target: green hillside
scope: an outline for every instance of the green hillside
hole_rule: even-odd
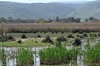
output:
[[[45,19],[52,18],[56,18],[54,17],[59,16],[61,18],[65,18],[71,16],[77,17],[81,17],[83,19],[90,17],[94,17],[100,19],[100,1],[94,1],[83,3],[78,4],[76,3],[77,4],[73,3],[75,4],[71,3],[21,3],[11,2],[7,2],[1,1],[0,4],[0,17],[6,17],[6,18],[10,16],[16,18],[32,19],[41,18],[47,18]]]

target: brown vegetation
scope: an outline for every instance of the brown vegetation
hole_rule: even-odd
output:
[[[100,31],[100,23],[98,22],[99,23],[95,22],[91,22],[93,23],[5,23],[4,25],[5,29],[6,29],[10,32],[21,32],[19,31],[24,32],[33,32],[37,31],[38,33],[38,31],[43,32],[47,31],[50,32],[54,32],[52,31],[57,32],[61,32],[74,31],[86,31],[84,32],[89,31],[96,31],[94,32],[99,31]],[[0,25],[1,27],[1,23]]]

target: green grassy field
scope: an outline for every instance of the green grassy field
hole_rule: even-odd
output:
[[[48,43],[42,43],[40,39],[30,39],[26,40],[22,40],[22,43],[18,43],[17,41],[11,41],[3,42],[3,46],[6,47],[37,47],[46,46],[50,46],[52,44]]]
[[[52,34],[51,32],[46,33],[42,33],[38,32],[39,33],[7,33],[7,36],[11,36],[10,35],[14,37],[16,40],[16,41],[11,41],[3,42],[3,46],[10,47],[16,47],[20,46],[27,47],[34,47],[45,46],[49,46],[53,44],[48,43],[44,43],[40,42],[47,36],[51,36],[49,37],[54,41],[52,42],[56,42],[56,38],[59,37],[63,36],[68,40],[66,42],[62,42],[62,44],[67,45],[67,43],[68,43],[74,39],[75,38],[67,38],[67,36],[71,34],[72,35],[75,37],[77,37],[77,35],[83,36],[83,34],[86,34],[84,33],[80,34],[81,33],[73,33],[69,32],[63,33],[63,34],[59,32],[60,33],[56,33]],[[99,32],[93,32],[89,33],[86,33],[89,37],[89,34],[94,34],[98,35]],[[25,34],[27,38],[28,39],[23,39],[20,37],[24,34]],[[22,40],[22,43],[18,43],[17,41],[20,40]],[[40,34],[41,38],[36,38],[38,34],[39,36]],[[87,37],[83,37],[86,38],[87,40]]]

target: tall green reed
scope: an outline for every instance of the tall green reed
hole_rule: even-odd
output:
[[[18,49],[16,57],[18,65],[19,66],[28,66],[32,64],[33,64],[33,54],[31,50],[32,49],[23,48],[22,47],[18,48]]]
[[[40,58],[41,65],[42,64],[60,64],[70,62],[68,61],[72,60],[72,58],[78,58],[76,57],[78,52],[76,49],[68,50],[64,47],[59,46],[61,47],[49,48],[44,49],[39,52]]]
[[[91,48],[84,52],[85,60],[86,62],[91,64],[98,63],[100,62],[100,43],[99,43],[94,46],[96,47]]]
[[[6,56],[4,52],[3,44],[4,43],[0,42],[0,58],[3,64],[3,66],[6,66]]]

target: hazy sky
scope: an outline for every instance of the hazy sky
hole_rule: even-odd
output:
[[[44,3],[53,2],[63,2],[67,1],[65,2],[74,1],[94,1],[92,0],[0,0],[1,1],[11,1],[16,2],[29,3],[36,3],[40,2]]]

